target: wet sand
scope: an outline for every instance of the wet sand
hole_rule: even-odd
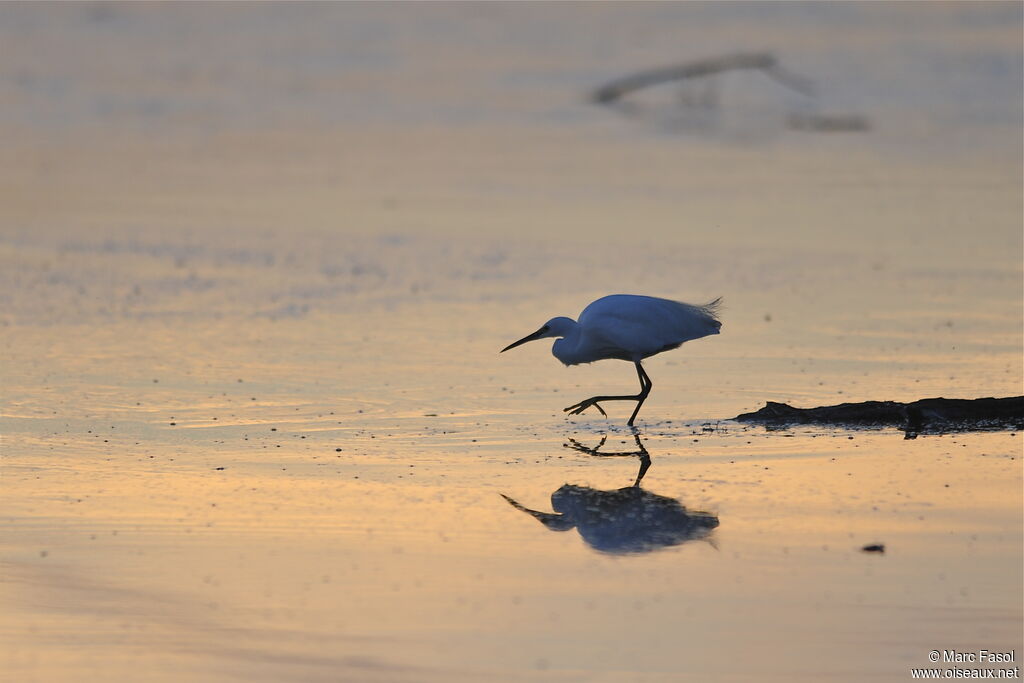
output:
[[[806,406],[858,401],[1020,395],[1022,382],[1019,6],[839,5],[805,14],[780,4],[754,22],[747,6],[603,5],[545,7],[459,6],[0,6],[2,45],[24,57],[43,39],[61,38],[29,68],[2,61],[5,145],[1,246],[0,666],[15,680],[572,680],[817,681],[906,680],[934,649],[1018,651],[1022,636],[1022,434],[1008,431],[920,436],[909,442],[898,429],[848,430],[802,427],[771,431],[725,419],[775,401]],[[829,100],[872,115],[870,132],[833,136],[796,133],[760,104],[708,127],[674,129],[663,112],[631,120],[587,103],[586,93],[609,78],[676,59],[680,35],[700,49],[772,34],[794,68],[830,85]],[[633,494],[641,458],[585,453],[637,451],[624,404],[567,420],[561,408],[593,394],[633,390],[632,368],[616,361],[563,369],[542,343],[497,353],[553,315],[576,315],[590,300],[617,291],[704,301],[724,295],[723,332],[647,361],[654,388],[636,423],[652,465]],[[547,27],[577,22],[587,34],[551,41]],[[718,524],[683,529],[680,510]]]

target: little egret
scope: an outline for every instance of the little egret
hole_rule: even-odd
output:
[[[704,305],[694,305],[655,297],[619,294],[602,297],[589,305],[580,314],[578,322],[566,317],[553,317],[537,331],[505,347],[501,353],[530,341],[546,338],[557,338],[552,347],[552,354],[566,366],[606,359],[618,359],[634,363],[641,385],[638,395],[595,396],[565,408],[564,413],[579,414],[592,406],[607,416],[600,403],[605,401],[636,400],[636,406],[627,424],[631,427],[653,384],[641,364],[642,360],[661,352],[677,348],[684,342],[719,333],[721,324],[716,317],[721,298]]]

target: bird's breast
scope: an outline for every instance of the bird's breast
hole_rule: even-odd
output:
[[[621,347],[601,342],[602,341],[582,335],[576,340],[558,339],[552,347],[552,354],[565,365],[585,364],[607,359],[617,359],[631,362],[640,359],[632,357],[636,355]]]

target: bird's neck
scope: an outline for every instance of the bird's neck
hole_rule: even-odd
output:
[[[565,365],[575,364],[576,360],[575,357],[577,348],[579,344],[580,332],[579,325],[574,323],[573,326],[566,331],[563,337],[556,339],[552,347],[552,354]]]

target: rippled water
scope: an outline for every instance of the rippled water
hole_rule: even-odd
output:
[[[773,399],[803,406],[864,400],[1021,394],[1021,6],[1014,4],[666,4],[0,5],[0,126],[4,133],[0,238],[2,442],[0,661],[19,680],[718,680],[906,680],[933,649],[1013,649],[1021,637],[1021,435],[1002,432],[903,438],[898,431],[761,430],[727,420]],[[701,301],[724,296],[723,332],[646,362],[655,387],[630,433],[625,405],[567,420],[560,409],[594,393],[632,391],[636,376],[623,362],[563,369],[542,343],[497,353],[554,315],[576,315],[590,300],[617,291]],[[588,93],[606,81],[650,66],[763,49],[817,85],[815,98],[787,92],[755,72],[721,74],[706,85],[664,86],[629,112],[590,104]],[[871,123],[866,132],[814,133],[786,127],[791,112],[862,113]],[[884,555],[859,550],[883,542]]]

